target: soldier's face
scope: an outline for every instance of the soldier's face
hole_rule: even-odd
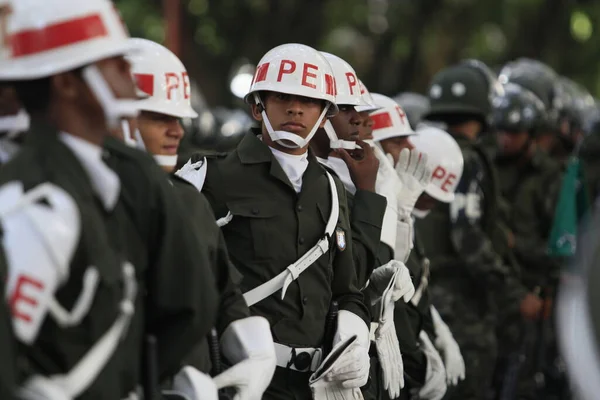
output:
[[[516,132],[512,132],[500,131],[498,134],[498,142],[500,150],[504,155],[515,155],[521,153],[525,148],[529,140],[529,135],[527,131]]]
[[[154,112],[142,111],[138,117],[137,121],[139,130],[144,142],[144,144],[148,152],[154,155],[177,155],[180,142],[184,134],[184,130],[180,123],[178,118],[171,116]]]
[[[359,140],[373,140],[372,130],[373,132],[373,120],[370,116],[368,111],[364,111],[359,113],[362,120],[362,122],[359,126]]]
[[[408,137],[404,136],[405,137],[395,137],[387,139],[380,141],[382,148],[385,153],[391,154],[394,160],[394,165],[398,164],[399,156],[400,152],[405,148],[411,149],[415,147],[409,141]]]
[[[354,106],[346,105],[339,105],[339,113],[330,119],[332,125],[339,140],[355,141],[359,139],[359,127],[362,123],[362,119],[359,113],[354,108]]]
[[[262,96],[262,100],[265,106],[265,110],[268,118],[274,130],[278,130],[290,132],[302,137],[306,138],[318,120],[323,109],[324,105],[323,101],[306,97],[274,92],[265,92]],[[257,106],[253,104],[252,109],[254,119],[260,121],[264,120]],[[263,138],[268,141],[267,131],[263,122],[262,126]],[[325,118],[320,122],[319,127],[323,127],[326,120]]]

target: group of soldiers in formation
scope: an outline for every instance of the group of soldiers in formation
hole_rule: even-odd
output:
[[[480,61],[466,60],[443,69],[433,77],[426,96],[405,93],[395,99],[368,91],[350,64],[337,56],[300,44],[283,44],[268,51],[260,61],[245,100],[257,125],[243,136],[231,153],[200,152],[185,160],[177,154],[184,131],[179,120],[198,117],[190,104],[190,81],[182,61],[159,43],[130,37],[110,0],[0,0],[0,185],[2,303],[0,309],[0,399],[106,399],[300,399],[347,400],[370,399],[539,399],[540,371],[557,358],[551,328],[541,347],[538,327],[553,317],[548,291],[553,287],[562,261],[546,251],[563,174],[571,154],[580,147],[594,101],[587,92],[540,62],[522,58],[503,67],[498,76]],[[546,353],[544,365],[535,362]]]

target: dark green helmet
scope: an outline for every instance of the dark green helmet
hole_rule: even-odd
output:
[[[516,84],[509,83],[504,85],[504,95],[496,97],[493,101],[493,124],[496,129],[508,132],[518,132],[527,131],[534,135],[538,129],[542,128],[546,117],[546,111],[543,102],[532,92]]]
[[[403,109],[407,116],[411,127],[415,128],[422,120],[424,115],[429,112],[430,106],[429,98],[421,94],[413,92],[403,92],[393,98]]]
[[[492,101],[501,89],[493,73],[486,65],[477,60],[467,60],[442,70],[435,75],[429,88],[428,95],[430,102],[430,110],[424,118],[436,121],[445,121],[454,120],[458,117],[473,118],[482,122],[486,127],[491,123],[492,111]]]
[[[558,80],[558,74],[549,66],[539,61],[525,58],[522,58],[505,65],[500,72],[499,77],[499,81],[504,84],[509,82],[518,84],[534,93],[544,104],[547,118],[544,129],[555,131],[560,129],[560,117],[565,101],[563,91]]]

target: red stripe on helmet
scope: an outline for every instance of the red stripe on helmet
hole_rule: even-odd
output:
[[[92,39],[108,36],[108,31],[100,15],[96,14],[46,26],[40,29],[32,29],[19,32],[12,34],[9,39],[12,49],[12,55],[14,58],[31,55],[86,41]]]
[[[388,128],[393,126],[393,124],[390,113],[388,112],[385,112],[376,114],[370,116],[373,120],[373,130]]]
[[[154,86],[154,75],[150,74],[134,74],[135,79],[137,87],[142,91],[148,95],[153,96]]]

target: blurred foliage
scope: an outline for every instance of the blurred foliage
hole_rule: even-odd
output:
[[[549,64],[558,72],[582,84],[593,94],[600,95],[600,33],[596,28],[600,19],[600,1],[585,0],[294,0],[114,0],[133,36],[145,37],[164,44],[166,31],[163,18],[165,4],[179,5],[183,21],[180,25],[182,58],[192,78],[196,81],[209,105],[241,105],[229,92],[229,82],[236,67],[246,60],[255,64],[266,51],[281,43],[298,42],[337,54],[352,64],[363,81],[371,91],[391,95],[408,90],[423,92],[433,74],[445,66],[464,58],[477,58],[496,68],[515,58],[524,56],[539,59]]]

